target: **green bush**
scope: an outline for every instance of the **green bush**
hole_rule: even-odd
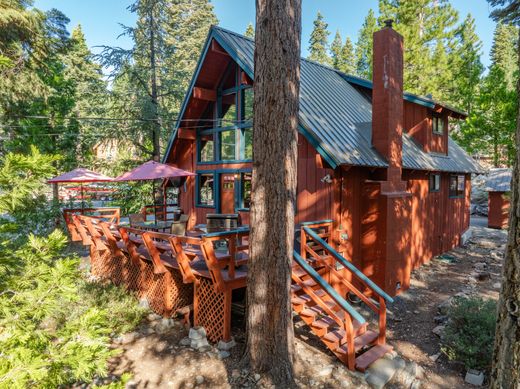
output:
[[[492,300],[484,300],[480,298],[456,298],[453,303],[448,312],[448,321],[442,339],[443,346],[442,351],[447,355],[449,359],[463,362],[468,369],[476,369],[485,370],[490,368],[492,358],[496,319],[496,302]]]

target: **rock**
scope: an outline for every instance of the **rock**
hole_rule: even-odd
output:
[[[503,258],[503,253],[495,252],[497,251],[494,251],[490,252],[491,259],[492,257],[493,259],[501,261]]]
[[[236,378],[240,377],[240,371],[237,369],[233,369],[231,374],[232,376],[232,378]]]
[[[334,367],[333,365],[327,365],[320,369],[317,373],[318,376],[323,377],[327,377],[331,375]]]
[[[484,248],[491,249],[496,247],[496,245],[495,243],[488,240],[482,240],[477,243],[481,248]]]
[[[479,270],[483,270],[487,268],[488,267],[487,263],[483,262],[478,262],[474,264],[475,269]]]
[[[203,338],[197,339],[191,339],[190,343],[190,347],[197,350],[203,347],[209,346],[209,344],[206,337]]]
[[[410,386],[410,389],[420,389],[422,385],[420,380],[416,379],[417,380],[414,380]]]
[[[146,309],[150,309],[150,306],[148,300],[145,298],[143,298],[139,300],[139,307]]]
[[[424,369],[419,365],[415,362],[412,361],[406,365],[405,370],[414,378],[420,379],[424,378]]]
[[[441,337],[441,336],[444,331],[445,327],[445,325],[439,325],[434,328],[433,327],[432,333],[433,333],[438,336]]]
[[[406,365],[406,361],[402,358],[401,357],[397,357],[395,358],[394,359],[394,363],[397,370],[404,369]]]
[[[162,318],[162,316],[155,313],[151,313],[147,315],[147,320],[151,322],[161,320]]]
[[[220,350],[218,354],[218,358],[220,359],[224,359],[229,357],[230,356],[230,352],[225,350]]]
[[[136,381],[131,380],[127,382],[125,386],[125,389],[136,389],[137,387],[138,386]]]
[[[121,340],[121,344],[125,345],[131,343],[133,343],[139,336],[140,335],[136,332],[132,332],[122,335]]]
[[[204,338],[207,336],[206,332],[204,328],[205,327],[191,327],[189,331],[189,338],[193,340],[196,340]]]
[[[170,328],[174,326],[174,320],[170,318],[162,318],[160,322],[161,325],[166,328]]]
[[[188,337],[184,337],[186,338],[180,339],[182,340],[178,343],[182,346],[190,346],[191,342],[191,339]]]
[[[493,285],[494,290],[495,289],[500,289],[501,287],[501,283],[499,282],[495,283]]]
[[[393,360],[382,358],[373,363],[370,367],[366,372],[366,381],[372,388],[377,389],[382,389],[392,378],[397,371],[397,367],[395,362],[396,358]]]
[[[204,377],[200,375],[197,375],[195,378],[196,383],[199,385],[203,383],[204,381]]]
[[[451,307],[453,299],[451,297],[449,298],[438,305],[438,311],[440,315],[446,315],[448,312],[450,307]]]
[[[429,358],[431,361],[436,362],[439,358],[441,355],[440,351],[439,353],[434,354],[429,356]]]
[[[482,386],[484,381],[484,373],[480,371],[471,369],[467,371],[465,378],[465,382],[477,386]]]
[[[234,339],[232,338],[230,341],[226,342],[222,340],[219,341],[217,345],[217,347],[219,350],[223,350],[228,351],[232,348],[236,346],[236,343]]]
[[[254,374],[254,379],[257,383],[261,378],[260,374]]]
[[[205,346],[202,346],[198,348],[197,349],[198,352],[202,353],[206,352],[207,353],[212,350],[212,348],[209,344]]]
[[[434,322],[437,324],[442,324],[446,322],[448,318],[446,315],[438,315],[434,317]]]

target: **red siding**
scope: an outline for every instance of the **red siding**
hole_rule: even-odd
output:
[[[444,135],[434,134],[432,130],[432,111],[426,107],[406,101],[404,103],[404,131],[413,137],[417,143],[421,145],[424,151],[446,154],[448,145],[448,119],[446,115],[444,115]]]
[[[488,197],[488,226],[491,228],[497,228],[499,229],[506,228],[508,224],[509,211],[510,207],[510,200],[506,197],[504,192],[489,192]]]

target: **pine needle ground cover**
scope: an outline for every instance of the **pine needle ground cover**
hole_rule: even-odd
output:
[[[67,239],[61,231],[48,228],[54,222],[52,206],[43,194],[46,189],[45,179],[54,173],[52,165],[55,158],[44,155],[33,149],[31,155],[7,154],[0,162],[0,388],[48,388],[65,387],[76,382],[90,383],[95,376],[104,376],[107,371],[107,360],[119,352],[109,347],[111,338],[136,327],[143,314],[134,298],[118,287],[88,282],[81,272],[79,256],[67,249]]]

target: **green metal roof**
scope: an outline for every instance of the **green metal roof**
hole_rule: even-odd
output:
[[[371,131],[372,105],[370,100],[354,86],[364,82],[363,86],[371,88],[371,82],[356,77],[347,75],[329,67],[302,58],[301,63],[299,130],[333,168],[343,165],[378,167],[387,167],[387,161],[371,146]],[[476,173],[481,171],[481,167],[450,138],[448,155],[426,153],[405,133],[403,139],[403,168],[421,170]],[[201,59],[182,107],[180,117],[182,117],[204,56],[212,39],[217,41],[253,80],[254,54],[254,41],[236,33],[214,26],[210,30]],[[433,108],[437,103],[430,99],[405,93],[404,99]],[[170,151],[176,131],[174,131],[164,159],[166,159]]]

